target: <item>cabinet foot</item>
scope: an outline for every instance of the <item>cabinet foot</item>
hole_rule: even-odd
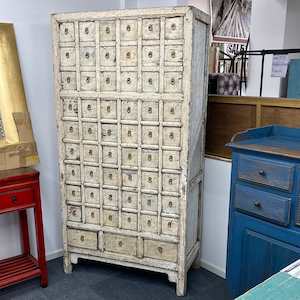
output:
[[[72,268],[73,270],[72,264],[70,259],[70,255],[69,254],[65,254],[64,259],[64,271],[67,275],[68,274],[72,273]]]
[[[199,269],[201,266],[201,262],[200,251],[198,251],[197,255],[194,260],[192,264],[192,268],[197,269]]]
[[[178,275],[178,277],[176,287],[176,295],[179,296],[185,296],[186,294],[187,284],[187,280],[186,276],[182,276]]]

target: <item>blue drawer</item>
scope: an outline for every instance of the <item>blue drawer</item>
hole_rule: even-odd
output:
[[[294,165],[289,163],[285,163],[272,160],[265,159],[261,159],[245,155],[240,155],[238,163],[238,178],[244,180],[273,187],[288,191],[292,191],[294,172]]]
[[[235,188],[234,205],[236,209],[249,214],[284,226],[288,226],[290,219],[290,214],[291,198],[284,197],[271,193],[263,191],[253,188],[237,184]]]

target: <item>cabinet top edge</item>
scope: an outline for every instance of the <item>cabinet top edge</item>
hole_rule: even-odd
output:
[[[169,7],[140,8],[135,8],[114,10],[98,11],[90,11],[55,13],[51,14],[52,19],[57,22],[65,21],[69,21],[81,19],[82,21],[86,20],[90,20],[102,18],[105,19],[119,18],[142,17],[155,17],[164,15],[165,16],[176,16],[180,15],[184,16],[190,11],[196,19],[206,24],[210,24],[210,16],[204,12],[197,8],[193,6],[171,6]]]

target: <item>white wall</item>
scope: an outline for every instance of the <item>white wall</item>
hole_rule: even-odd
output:
[[[206,158],[205,163],[204,192],[203,221],[203,230],[201,256],[201,262],[204,267],[217,274],[225,278],[226,264],[227,244],[228,214],[229,210],[230,188],[231,162]]]
[[[251,26],[250,39],[250,50],[273,49],[282,49],[284,45],[285,28],[287,8],[287,0],[253,0],[252,3]],[[265,61],[263,91],[262,96],[271,97],[278,97],[280,93],[280,78],[271,78],[272,55],[267,55]],[[249,76],[248,87],[246,93],[249,96],[258,96],[260,88],[261,58],[252,56],[249,60]]]
[[[56,12],[68,11],[99,10],[118,8],[120,4],[119,0],[102,1],[94,0],[61,0],[41,1],[29,0],[25,1],[11,0],[1,4],[0,17],[1,22],[7,22],[14,23],[21,65],[29,110],[31,115],[34,133],[36,140],[41,163],[38,167],[41,171],[41,188],[45,235],[46,250],[48,255],[52,256],[60,252],[62,248],[60,206],[58,180],[58,158],[53,89],[52,66],[52,49],[50,19],[50,14]],[[0,216],[0,258],[2,258],[16,254],[20,251],[18,236],[17,219],[14,214]]]

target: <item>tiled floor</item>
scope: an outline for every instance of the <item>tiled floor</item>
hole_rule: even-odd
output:
[[[48,288],[43,289],[39,287],[39,279],[34,279],[0,291],[0,299],[37,300],[49,299],[54,300],[65,299],[96,300],[151,300],[165,300],[177,298],[175,292],[175,284],[169,283],[166,275],[143,271],[94,262],[81,261],[74,268],[73,273],[68,275],[64,274],[62,266],[62,259],[56,259],[48,263],[49,279],[49,284]],[[186,297],[180,299],[219,300],[229,300],[230,298],[226,289],[225,280],[203,269],[193,269],[189,272],[188,281],[188,292]]]

